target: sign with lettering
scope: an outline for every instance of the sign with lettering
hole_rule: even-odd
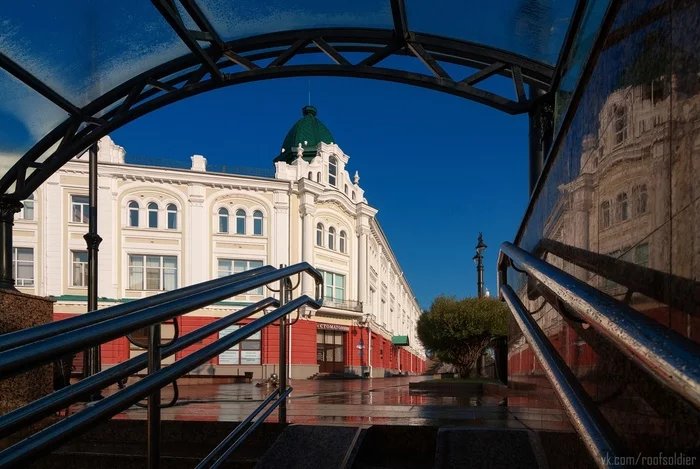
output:
[[[336,331],[349,332],[350,329],[349,326],[341,325],[337,324],[317,323],[317,329],[322,330],[329,330]]]

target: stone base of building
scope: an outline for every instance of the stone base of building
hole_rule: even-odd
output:
[[[0,334],[3,334],[47,323],[53,321],[53,300],[10,290],[0,290]],[[53,391],[53,365],[46,365],[10,378],[0,381],[0,414],[4,414],[10,411],[23,406]]]

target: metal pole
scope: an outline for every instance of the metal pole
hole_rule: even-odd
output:
[[[484,268],[483,263],[483,257],[480,252],[477,255],[477,286],[478,298],[483,298],[483,272]]]
[[[286,340],[286,328],[287,324],[286,315],[280,318],[279,329],[280,338],[279,349],[279,384],[280,394],[286,390],[287,386],[287,376],[286,351],[287,347]],[[280,304],[281,306],[287,303],[288,299],[288,287],[287,278],[280,279]],[[283,399],[279,407],[279,422],[283,424],[287,423],[287,416],[286,399]],[[280,268],[284,267],[283,263]]]
[[[159,388],[148,397],[147,410],[147,461],[148,469],[158,469],[160,466],[160,444],[161,422],[160,407],[161,389]],[[158,371],[161,365],[161,327],[159,323],[149,327],[148,370],[149,376]]]
[[[88,297],[87,312],[97,311],[98,285],[98,253],[100,244],[102,239],[97,233],[97,203],[98,181],[98,169],[97,144],[95,143],[89,148],[89,207],[88,232],[83,236],[86,242],[88,254]],[[84,353],[84,364],[83,377],[89,377],[101,371],[101,362],[100,345],[87,349]],[[91,400],[102,399],[100,392],[95,395],[91,396]]]
[[[0,289],[11,290],[16,290],[13,274],[13,246],[12,229],[14,222],[14,215],[20,211],[22,207],[21,203],[3,196],[0,200]]]

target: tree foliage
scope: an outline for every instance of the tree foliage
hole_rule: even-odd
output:
[[[490,298],[467,298],[459,300],[455,297],[443,296],[436,297],[427,313],[421,315],[417,324],[418,337],[426,348],[434,352],[441,361],[455,366],[457,372],[464,377],[469,377],[481,352],[494,337],[502,336],[507,334],[507,327],[508,309],[503,303],[496,299]]]

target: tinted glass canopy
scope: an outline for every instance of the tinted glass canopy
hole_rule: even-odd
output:
[[[527,111],[533,87],[548,91],[573,24],[579,22],[586,0],[507,0],[488,2],[470,0],[161,0],[32,0],[6,3],[0,11],[0,194],[11,194],[17,199],[31,192],[63,164],[109,132],[157,108],[207,90],[238,83],[278,77],[324,75],[382,79],[445,91],[514,114]],[[480,85],[495,74],[514,80],[514,96],[501,96]],[[416,59],[417,69],[399,70],[389,64],[398,56]],[[453,65],[465,68],[457,77]],[[326,61],[309,59],[319,53]]]

